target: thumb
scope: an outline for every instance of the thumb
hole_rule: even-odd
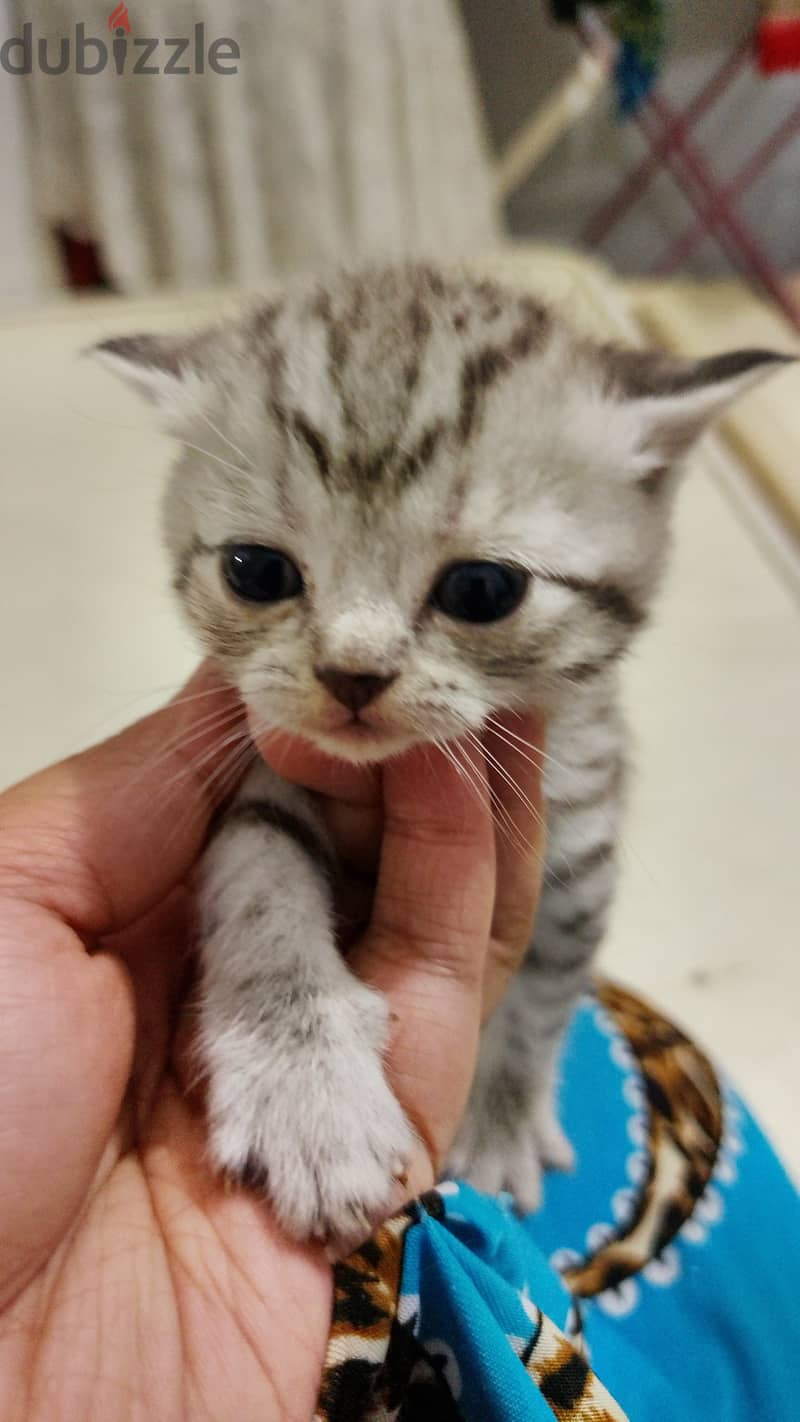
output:
[[[387,1068],[393,1088],[427,1149],[408,1186],[413,1194],[429,1187],[450,1145],[464,1109],[476,1061],[482,1009],[482,987],[493,913],[495,858],[491,800],[481,751],[455,744],[444,751],[426,746],[384,766],[384,830],[380,866],[370,927],[349,958],[358,975],[388,996],[394,1025]]]

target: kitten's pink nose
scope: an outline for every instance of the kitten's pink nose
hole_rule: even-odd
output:
[[[351,673],[336,667],[316,667],[315,675],[337,701],[355,714],[373,701],[396,679],[396,673],[385,675]]]

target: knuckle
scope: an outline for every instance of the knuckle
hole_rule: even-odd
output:
[[[528,945],[530,928],[514,936],[494,937],[491,941],[489,952],[489,958],[493,971],[505,977],[510,977],[517,971],[524,957]]]
[[[27,824],[7,819],[0,827],[0,891],[7,902],[13,900],[37,904],[71,923],[103,922],[109,913],[109,904],[101,884],[80,852],[81,837],[77,829],[71,834],[59,823]]]
[[[474,945],[467,934],[453,930],[451,925],[434,923],[429,919],[411,930],[405,923],[394,923],[390,913],[380,924],[374,925],[370,937],[370,951],[372,955],[395,966],[412,965],[431,979],[457,980],[465,986],[482,979],[484,955],[476,953]]]
[[[444,845],[451,850],[473,849],[478,845],[482,845],[485,839],[483,828],[476,823],[455,820],[451,817],[427,814],[424,819],[393,810],[386,813],[384,833],[398,840],[404,840],[419,848],[431,848]]]

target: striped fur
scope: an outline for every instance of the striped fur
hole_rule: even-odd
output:
[[[774,362],[761,351],[696,364],[590,345],[532,298],[467,275],[408,265],[298,286],[219,329],[188,338],[133,338],[105,343],[102,356],[156,402],[182,448],[167,492],[164,524],[178,593],[203,646],[221,663],[258,720],[305,735],[330,754],[378,760],[420,740],[443,741],[480,727],[498,708],[535,707],[548,717],[549,858],[536,934],[518,980],[486,1031],[478,1076],[453,1163],[486,1188],[510,1187],[529,1207],[538,1200],[540,1162],[567,1165],[571,1156],[550,1104],[553,1066],[560,1036],[603,933],[613,890],[626,747],[617,691],[619,662],[646,617],[664,563],[676,467],[705,423]],[[211,845],[198,883],[203,924],[202,1048],[210,1076],[212,1150],[222,1168],[267,1187],[288,1230],[350,1239],[381,1214],[411,1148],[411,1135],[382,1074],[385,1004],[353,980],[337,952],[330,898],[329,853],[310,801],[257,767]],[[430,592],[447,564],[475,558],[506,562],[530,572],[530,587],[520,608],[497,625],[474,626],[450,620],[431,605]],[[287,552],[303,573],[305,595],[268,607],[237,602],[221,580],[220,553],[228,542],[260,542]],[[369,731],[357,742],[343,734],[344,714],[314,671],[316,665],[387,679],[387,689],[361,716]]]

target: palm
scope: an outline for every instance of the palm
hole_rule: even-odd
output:
[[[180,1088],[172,1015],[179,992],[181,905],[173,900],[114,945],[135,969],[130,977],[118,958],[86,956],[84,943],[49,919],[49,940],[38,926],[33,962],[18,960],[18,992],[38,1004],[35,1023],[28,1017],[27,1070],[18,1089],[15,1133],[0,1140],[0,1170],[17,1202],[16,1217],[3,1240],[0,1333],[0,1415],[10,1417],[28,1396],[26,1419],[59,1417],[61,1422],[89,1422],[155,1415],[162,1422],[216,1419],[309,1419],[313,1410],[330,1318],[331,1272],[321,1251],[296,1248],[276,1234],[264,1205],[240,1192],[227,1191],[205,1166],[202,1112]],[[46,1140],[50,1163],[42,1170],[39,1144],[44,1090],[51,1115]],[[16,1001],[12,964],[5,967],[4,997]]]

